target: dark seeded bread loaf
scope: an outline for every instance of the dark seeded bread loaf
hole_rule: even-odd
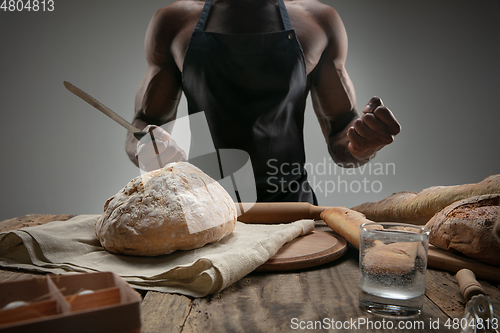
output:
[[[458,201],[448,206],[433,217],[425,226],[431,231],[429,240],[431,244],[445,250],[455,252],[459,252],[469,257],[491,265],[500,266],[500,242],[495,236],[493,229],[498,216],[499,208],[500,194],[495,194],[472,197]]]

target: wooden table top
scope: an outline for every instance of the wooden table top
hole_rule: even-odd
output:
[[[329,331],[346,332],[459,332],[453,326],[464,314],[464,301],[453,274],[429,268],[427,274],[426,288],[423,312],[420,317],[402,320],[396,320],[384,318],[365,313],[358,306],[358,251],[353,247],[349,247],[345,255],[331,263],[300,271],[280,273],[252,273],[219,293],[202,298],[194,298],[181,295],[138,290],[143,297],[141,309],[142,323],[141,332],[312,332],[325,332]],[[33,214],[0,222],[0,232],[37,225],[56,220],[67,220],[71,215],[37,215]],[[38,275],[31,272],[1,268],[0,273],[0,282],[29,278]],[[487,281],[479,280],[494,303],[500,304],[500,290],[498,286]],[[328,227],[316,226],[320,230],[328,231]]]

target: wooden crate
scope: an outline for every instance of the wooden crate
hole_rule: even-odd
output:
[[[141,296],[134,290],[119,276],[110,272],[103,272],[99,273],[91,273],[64,275],[51,275],[19,281],[0,283],[0,332],[99,332],[121,332],[140,332],[141,321],[140,312]],[[2,310],[6,305],[15,301],[26,301],[27,305],[12,309]]]

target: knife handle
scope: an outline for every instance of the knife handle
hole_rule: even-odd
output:
[[[147,134],[149,133],[147,132],[139,131],[141,132],[137,132],[133,133],[133,135],[136,139],[140,141],[142,138],[143,137]]]
[[[467,304],[473,296],[481,294],[485,295],[486,294],[483,288],[480,283],[476,279],[474,273],[470,270],[464,268],[457,272],[456,277],[458,283],[460,287],[461,292]]]
[[[251,224],[269,224],[288,223],[303,219],[320,219],[320,214],[327,207],[320,207],[304,202],[300,203],[294,202],[271,202],[267,203],[256,203],[248,210],[238,217],[238,221]],[[240,211],[245,211],[242,208],[247,204],[235,203],[239,205]]]

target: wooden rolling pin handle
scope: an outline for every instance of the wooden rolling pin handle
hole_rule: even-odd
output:
[[[300,203],[294,202],[271,202],[269,203],[255,203],[252,208],[242,214],[238,217],[238,221],[245,223],[259,223],[263,224],[288,223],[303,219],[320,219],[320,214],[326,208],[324,207],[315,206],[304,202]],[[245,207],[245,203],[241,204],[236,203],[240,208]]]
[[[467,304],[473,296],[481,294],[485,295],[486,294],[480,283],[476,279],[474,273],[470,270],[464,268],[457,272],[456,277],[458,283],[460,287],[461,292]]]

